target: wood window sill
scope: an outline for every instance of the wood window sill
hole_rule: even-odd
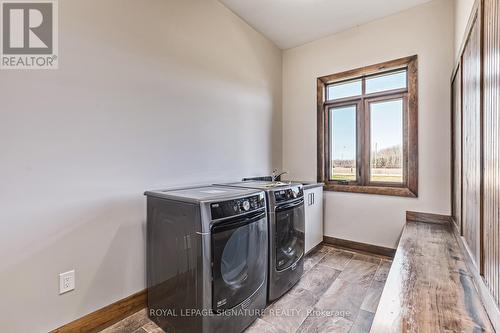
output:
[[[326,184],[324,188],[326,191],[343,192],[370,194],[383,195],[416,198],[418,195],[416,191],[413,191],[406,187],[394,187],[370,186],[350,185],[330,184]]]

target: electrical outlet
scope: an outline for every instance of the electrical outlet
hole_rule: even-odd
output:
[[[70,291],[75,289],[75,270],[72,270],[67,272],[59,274],[59,284],[60,294],[62,294]]]

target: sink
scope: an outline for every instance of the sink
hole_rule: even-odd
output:
[[[275,182],[268,184],[265,185],[266,188],[274,188],[284,186],[290,185],[292,183],[290,182],[286,182],[278,181],[276,182]]]

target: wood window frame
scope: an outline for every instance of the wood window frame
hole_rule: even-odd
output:
[[[319,182],[323,182],[327,191],[349,192],[409,197],[418,197],[418,56],[407,57],[331,75],[317,78],[317,177]],[[369,163],[370,145],[366,144],[370,128],[366,124],[370,121],[368,104],[378,100],[387,100],[399,98],[397,96],[402,97],[405,104],[403,112],[403,180],[401,184],[374,182],[369,182]],[[329,109],[335,106],[350,105],[358,104],[357,117],[357,174],[358,181],[343,182],[331,180],[329,173],[330,166]],[[365,79],[370,76],[396,71],[407,68],[407,88],[366,94],[366,81],[362,80],[362,96],[344,98],[331,101],[326,100],[327,89],[328,85],[361,78]]]

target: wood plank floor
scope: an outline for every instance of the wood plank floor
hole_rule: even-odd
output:
[[[307,256],[304,263],[304,274],[300,282],[285,295],[278,300],[268,306],[263,316],[255,321],[244,333],[290,333],[297,332],[362,333],[369,332],[391,264],[389,258],[348,251],[330,246],[322,245],[315,251]],[[148,319],[144,309],[102,331],[101,333],[162,333],[163,331]]]

